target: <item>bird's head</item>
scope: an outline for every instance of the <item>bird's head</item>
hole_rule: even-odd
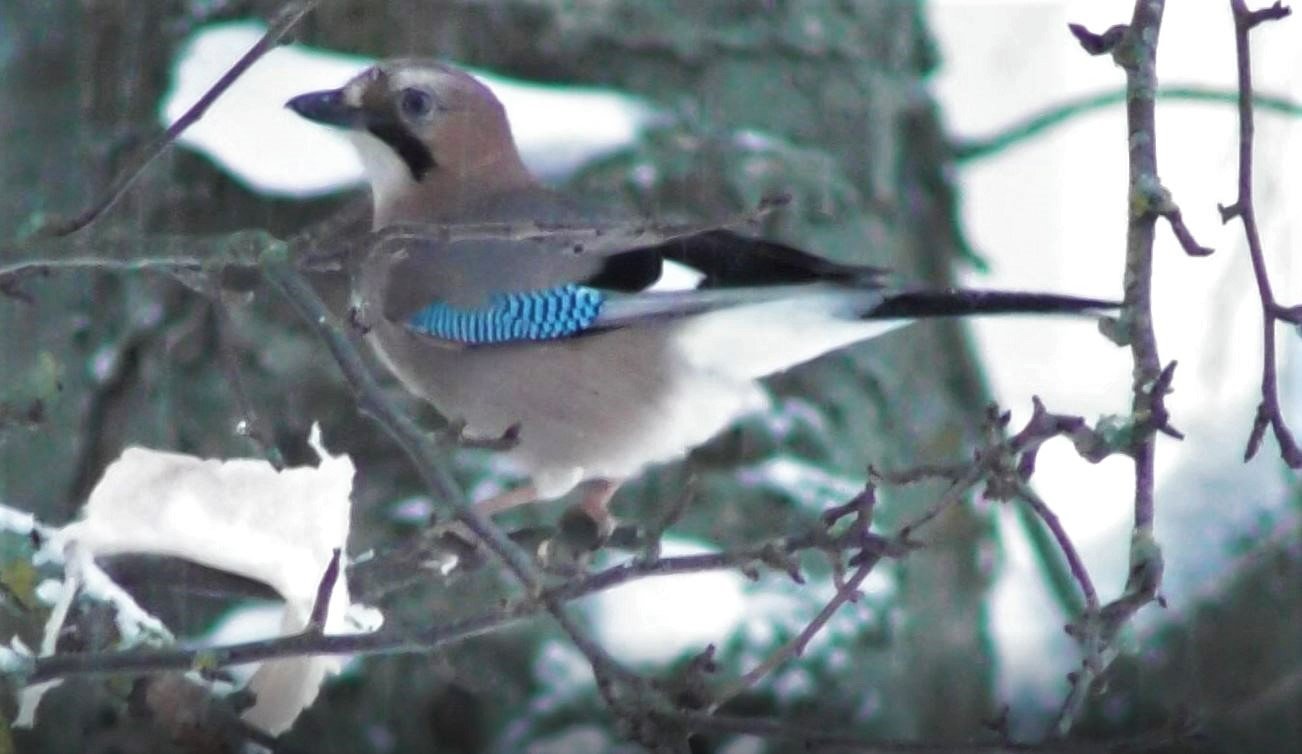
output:
[[[357,150],[375,196],[377,219],[404,220],[406,215],[438,213],[428,206],[422,211],[402,208],[416,201],[446,201],[451,194],[508,188],[532,180],[521,162],[504,109],[492,92],[472,75],[450,66],[427,60],[391,60],[370,67],[338,89],[306,93],[290,99],[285,105],[301,116],[315,122],[343,128]]]

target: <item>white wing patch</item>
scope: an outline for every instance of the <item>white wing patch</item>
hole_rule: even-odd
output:
[[[672,260],[665,259],[662,264],[661,275],[646,291],[651,292],[658,292],[692,290],[696,289],[705,277],[704,273],[689,266]]]
[[[827,297],[804,297],[733,307],[687,318],[676,333],[675,341],[684,360],[702,370],[715,372],[739,379],[754,379],[782,371],[858,341],[871,339],[909,323],[912,320],[858,320],[845,317],[845,301]]]

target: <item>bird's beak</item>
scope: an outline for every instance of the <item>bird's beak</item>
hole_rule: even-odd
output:
[[[321,124],[349,128],[361,128],[365,126],[365,113],[362,108],[348,104],[341,89],[304,93],[294,97],[286,102],[286,106],[302,117]]]

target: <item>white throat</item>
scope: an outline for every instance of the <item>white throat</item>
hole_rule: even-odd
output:
[[[391,147],[369,133],[362,131],[348,131],[346,135],[357,151],[372,191],[375,223],[378,228],[387,222],[392,208],[396,206],[402,197],[417,191],[418,185],[412,178],[409,167],[401,160]]]

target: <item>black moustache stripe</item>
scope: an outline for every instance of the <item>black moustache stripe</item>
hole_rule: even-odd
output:
[[[421,141],[413,136],[401,124],[390,122],[378,122],[367,125],[368,131],[393,149],[407,166],[414,180],[418,182],[432,169],[437,165],[431,153]]]

